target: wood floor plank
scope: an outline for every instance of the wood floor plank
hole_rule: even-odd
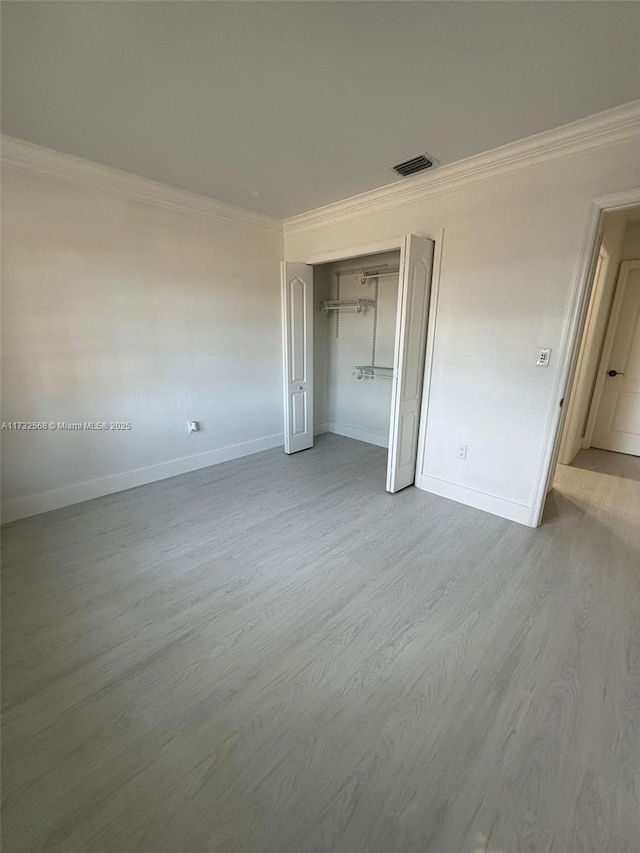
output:
[[[384,490],[385,450],[327,434],[313,450],[287,457],[277,449],[8,525],[3,532],[3,849],[11,853],[384,853],[574,853],[638,853],[640,844],[640,460],[595,450],[582,452],[572,467],[560,467],[541,528],[534,531],[411,488],[391,497]]]

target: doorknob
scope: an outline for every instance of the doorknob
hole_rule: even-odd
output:
[[[624,375],[624,373],[622,372],[617,371],[613,369],[608,371],[608,376],[613,377],[617,376],[618,375]]]

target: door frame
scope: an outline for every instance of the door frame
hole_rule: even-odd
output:
[[[568,387],[565,402],[566,412],[556,464],[570,464],[576,453],[576,441],[575,430],[580,428],[577,419],[580,392],[584,393],[590,383],[592,399],[595,378],[585,375],[585,365],[589,360],[590,352],[586,345],[586,339],[594,322],[595,307],[593,303],[597,289],[601,286],[605,259],[603,253],[604,230],[599,228],[598,237],[599,248],[595,263],[593,281],[590,287],[589,303],[587,308],[583,330],[580,336],[579,352],[571,385]],[[585,435],[581,435],[580,440],[580,447],[582,448]],[[588,417],[592,402],[586,412]],[[592,346],[599,341],[592,341]]]
[[[416,463],[416,476],[414,484],[418,488],[419,474],[422,470],[424,458],[430,398],[431,381],[434,353],[434,345],[445,229],[441,228],[432,233],[421,231],[411,231],[417,236],[424,237],[435,242],[431,278],[424,371]],[[289,259],[313,266],[345,260],[350,260],[369,255],[390,251],[402,251],[406,234],[395,237],[360,245],[346,247],[310,256],[306,255]]]
[[[543,445],[534,488],[529,525],[535,527],[540,525],[547,495],[554,477],[567,411],[563,404],[571,389],[575,376],[580,346],[584,329],[594,275],[600,249],[599,233],[602,214],[608,211],[620,210],[640,204],[640,187],[595,198],[590,205],[581,250],[577,261],[572,283],[568,310],[559,348],[560,362],[552,393],[552,404],[544,430]]]

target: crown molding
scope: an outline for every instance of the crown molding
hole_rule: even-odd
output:
[[[408,182],[394,183],[285,219],[284,228],[286,236],[313,230],[356,218],[365,214],[377,213],[405,205],[518,170],[528,168],[558,158],[617,142],[640,133],[640,99],[574,122],[438,168],[436,172],[412,179]]]
[[[30,143],[20,139],[1,135],[1,158],[3,166],[36,173],[63,181],[76,183],[92,189],[118,195],[134,201],[165,208],[182,213],[200,216],[221,223],[243,227],[263,232],[282,235],[282,220],[225,203],[214,199],[147,179],[110,167]]]
[[[183,213],[201,216],[221,223],[239,226],[267,233],[293,235],[356,218],[365,214],[382,212],[555,159],[613,143],[640,134],[640,99],[621,106],[439,168],[436,172],[404,182],[397,182],[282,220],[144,178],[116,169],[4,135],[1,139],[1,156],[3,165],[40,174]]]

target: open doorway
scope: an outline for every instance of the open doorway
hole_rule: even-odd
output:
[[[399,242],[399,247],[383,253],[353,255],[315,265],[284,262],[282,279],[285,452],[294,453],[313,447],[315,433],[332,432],[388,448],[386,490],[395,493],[415,481],[434,246],[433,240],[409,234]]]
[[[573,381],[567,399],[567,411],[552,483],[558,487],[571,476],[566,468],[571,467],[636,479],[640,476],[640,205],[632,208],[604,212],[601,218],[591,288]]]

